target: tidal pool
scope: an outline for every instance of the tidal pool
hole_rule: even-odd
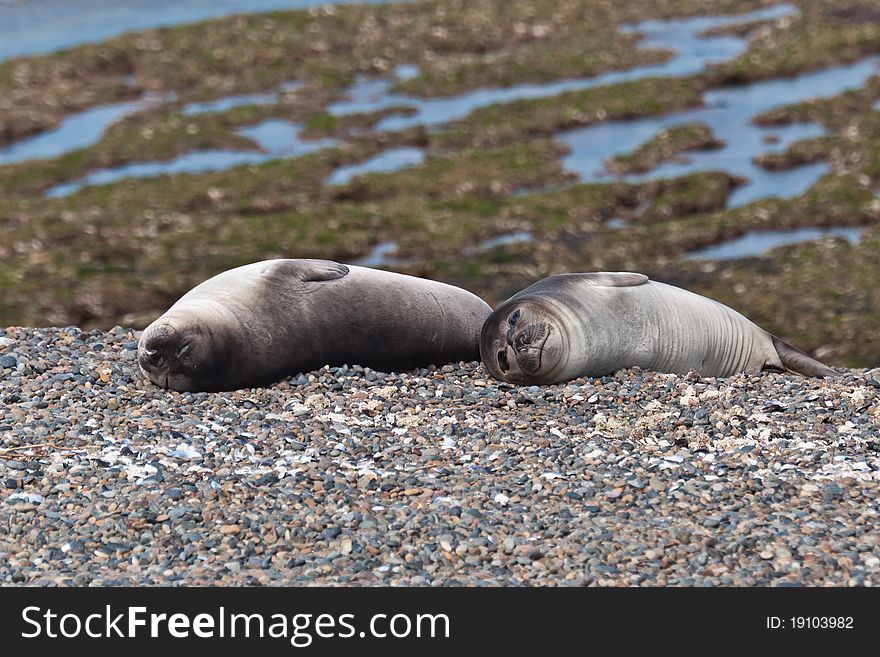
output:
[[[735,239],[692,252],[683,257],[688,259],[728,260],[762,255],[777,247],[811,241],[833,236],[845,239],[852,244],[857,244],[861,237],[863,229],[858,227],[835,227],[833,228],[804,228],[788,230],[751,231]]]
[[[99,106],[65,117],[56,129],[37,134],[32,137],[15,142],[0,148],[0,165],[15,163],[34,159],[53,158],[74,150],[91,146],[99,141],[107,127],[127,115],[131,114],[157,102],[156,97],[149,97],[142,100],[117,103]]]
[[[638,47],[675,50],[675,54],[665,62],[608,73],[589,78],[560,80],[544,84],[525,84],[494,88],[483,88],[455,96],[423,99],[390,92],[395,81],[375,78],[360,78],[348,92],[347,99],[333,104],[328,108],[331,114],[340,115],[371,112],[401,105],[415,111],[405,116],[391,115],[381,120],[376,127],[382,131],[395,131],[418,125],[431,127],[463,118],[474,110],[491,105],[551,96],[566,92],[658,76],[688,76],[702,71],[708,64],[724,62],[743,52],[746,46],[746,39],[728,36],[699,36],[708,29],[757,20],[764,20],[797,15],[797,8],[788,4],[781,4],[765,9],[738,15],[706,17],[666,21],[651,21],[623,26],[621,30],[645,35]]]
[[[679,176],[700,171],[723,171],[746,180],[728,198],[728,207],[736,207],[770,196],[795,196],[805,191],[830,169],[824,161],[783,171],[765,171],[752,162],[758,154],[782,151],[796,141],[826,134],[821,126],[811,123],[764,128],[751,124],[752,117],[771,108],[818,96],[827,97],[862,85],[876,71],[877,57],[851,64],[795,77],[707,91],[704,95],[705,107],[660,117],[604,123],[562,133],[556,137],[570,148],[562,164],[585,182],[605,182],[616,178],[637,182]],[[669,49],[676,53],[665,62],[596,76],[591,78],[480,89],[451,97],[423,99],[391,93],[393,84],[419,74],[415,65],[397,65],[392,78],[359,78],[348,91],[344,99],[330,104],[327,111],[335,115],[368,112],[405,106],[411,115],[392,114],[378,122],[377,130],[400,130],[417,124],[435,128],[486,106],[654,76],[689,76],[704,70],[707,65],[728,61],[746,49],[746,39],[729,35],[705,36],[705,30],[756,20],[776,19],[797,15],[796,7],[783,4],[744,14],[662,21],[654,20],[623,26],[622,30],[642,34],[638,47]],[[260,144],[264,152],[223,150],[202,151],[185,154],[170,162],[141,162],[91,173],[82,180],[55,186],[46,195],[64,196],[88,184],[104,184],[124,178],[211,171],[287,157],[294,157],[337,142],[327,140],[304,142],[287,128],[280,142]],[[726,145],[718,150],[694,152],[639,175],[611,176],[605,167],[606,159],[632,151],[665,127],[696,121],[705,122]],[[96,142],[107,125],[124,111],[135,111],[128,106],[117,108],[115,117],[104,118],[103,107],[68,118],[60,129],[7,147],[0,152],[0,159],[28,157],[27,153],[58,154]],[[423,162],[425,153],[417,148],[394,148],[355,165],[340,168],[327,179],[327,184],[341,184],[366,173],[398,171]],[[183,106],[187,115],[223,111],[236,106],[276,102],[280,93],[297,88],[295,81],[265,93],[234,96]],[[251,135],[261,127],[241,128],[240,134]],[[69,120],[80,127],[74,130],[65,127]],[[767,135],[773,135],[775,144],[767,144]]]
[[[424,161],[425,154],[423,149],[408,147],[401,147],[382,152],[360,163],[336,169],[325,181],[326,184],[333,185],[345,184],[357,176],[369,173],[389,173],[420,164]]]
[[[137,162],[118,167],[93,171],[80,180],[54,186],[45,192],[45,196],[52,198],[68,196],[86,186],[102,185],[128,178],[145,178],[183,173],[202,173],[224,170],[235,166],[260,164],[270,161],[298,157],[337,144],[337,140],[327,139],[306,141],[300,138],[302,127],[283,120],[271,119],[259,124],[239,129],[238,133],[254,141],[261,150],[229,150],[221,149],[189,152],[167,162]]]
[[[376,268],[381,267],[391,267],[413,263],[414,261],[397,257],[398,245],[395,241],[387,241],[376,244],[367,256],[353,261],[349,264]],[[466,252],[476,254],[483,253],[502,246],[528,242],[534,239],[529,231],[518,231],[486,239]]]
[[[350,264],[359,266],[375,268],[394,265],[403,262],[395,257],[398,247],[397,243],[392,241],[382,242],[374,246],[368,255],[362,258],[351,261]]]
[[[58,128],[35,135],[0,148],[0,165],[35,159],[58,157],[72,151],[94,145],[100,141],[108,127],[123,118],[147,107],[174,100],[174,93],[163,97],[149,95],[140,100],[103,105],[64,117]],[[277,103],[282,94],[295,92],[301,85],[298,81],[281,84],[274,92],[224,97],[213,101],[189,103],[180,110],[186,116],[222,112],[239,106]]]
[[[829,170],[828,164],[821,162],[781,171],[767,171],[754,164],[752,159],[763,153],[782,152],[796,141],[825,135],[826,131],[818,124],[804,123],[767,127],[757,126],[751,122],[755,116],[772,108],[814,98],[826,98],[862,86],[877,71],[878,57],[871,57],[850,65],[830,68],[784,79],[776,79],[740,86],[710,90],[704,93],[704,107],[659,117],[603,123],[562,133],[556,138],[570,148],[563,160],[564,168],[573,172],[584,182],[619,180],[638,182],[679,176],[701,171],[720,171],[745,178],[747,182],[735,190],[728,199],[728,207],[737,207],[767,197],[794,197],[805,191]],[[725,142],[723,148],[687,153],[684,160],[669,161],[643,175],[611,175],[604,164],[607,159],[630,152],[665,128],[698,121],[707,124],[717,138]],[[767,144],[767,137],[773,135],[775,143]]]
[[[181,113],[190,116],[203,114],[223,112],[240,106],[273,104],[279,101],[283,94],[292,93],[302,86],[301,82],[291,81],[278,86],[275,91],[260,93],[230,96],[210,101],[189,103],[182,108]]]
[[[482,241],[477,248],[477,252],[485,252],[499,247],[504,246],[528,242],[532,240],[532,236],[530,232],[526,231],[518,231],[511,233],[505,234]]]

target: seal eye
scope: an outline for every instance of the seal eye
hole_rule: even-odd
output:
[[[522,310],[518,309],[512,313],[508,318],[508,324],[512,326],[518,322],[521,317],[521,311]]]
[[[184,344],[177,353],[176,358],[180,364],[187,368],[191,368],[193,366],[193,362],[191,357],[188,353],[191,348],[191,344]]]
[[[497,360],[500,368],[502,372],[507,372],[509,369],[509,364],[507,356],[506,349],[498,352],[497,356]]]

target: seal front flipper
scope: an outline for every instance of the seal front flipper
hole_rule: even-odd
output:
[[[550,278],[567,278],[592,285],[604,287],[629,287],[641,285],[647,283],[649,280],[648,276],[640,273],[630,272],[590,272],[586,273],[574,273],[562,274]]]
[[[292,279],[302,282],[319,282],[335,280],[342,278],[348,274],[350,270],[346,265],[327,260],[309,259],[283,259],[272,261],[260,272],[260,276],[269,277],[283,281],[288,281]]]
[[[838,372],[814,359],[804,352],[778,338],[771,334],[772,343],[778,355],[784,369],[789,372],[806,376],[822,377],[831,376],[839,376]]]

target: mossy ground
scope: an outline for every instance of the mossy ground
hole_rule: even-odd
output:
[[[880,183],[880,113],[871,108],[880,95],[880,78],[838,97],[781,108],[759,118],[764,123],[818,120],[830,135],[794,144],[786,153],[758,159],[762,165],[777,169],[825,159],[833,170],[801,197],[725,210],[725,200],[738,181],[717,172],[642,184],[575,184],[561,166],[563,147],[551,138],[560,130],[609,120],[661,114],[699,105],[705,87],[787,75],[880,54],[880,2],[798,1],[802,17],[752,26],[748,51],[733,61],[690,78],[644,80],[487,107],[439,129],[378,133],[373,126],[385,112],[335,118],[326,109],[358,75],[386,75],[398,64],[417,64],[421,74],[399,84],[399,92],[438,97],[480,87],[585,76],[662,59],[669,53],[637,49],[632,35],[616,32],[615,25],[644,19],[750,10],[767,3],[623,0],[619,2],[495,0],[435,0],[402,5],[346,6],[225,19],[122,36],[107,42],[0,64],[0,144],[52,127],[67,113],[149,91],[176,95],[177,100],[131,116],[112,126],[98,144],[57,158],[0,167],[0,324],[144,325],[194,284],[223,269],[266,257],[322,257],[349,260],[365,255],[379,242],[394,241],[405,264],[394,268],[465,285],[494,303],[541,277],[564,270],[633,269],[717,298],[804,349],[819,350],[834,365],[880,365],[880,233],[880,204],[873,193]],[[91,170],[138,160],[164,160],[194,149],[254,147],[235,130],[273,116],[302,123],[310,137],[335,136],[342,144],[300,158],[206,174],[122,181],[49,201],[40,194],[54,184],[77,179]],[[855,246],[832,240],[777,250],[767,256],[723,263],[682,261],[681,254],[754,229],[864,224],[864,238]],[[365,175],[339,187],[322,184],[335,168],[363,160],[391,146],[422,146],[428,155],[422,165],[394,173]],[[644,170],[683,150],[707,146],[712,136],[692,125],[654,140],[619,163],[628,170]],[[305,86],[275,103],[195,116],[181,114],[183,102],[272,89],[293,79]],[[489,237],[529,230],[533,240],[482,251],[475,246]],[[630,225],[621,231],[608,223],[621,218]]]
[[[687,159],[683,154],[689,151],[718,149],[723,146],[723,142],[716,138],[709,127],[704,123],[697,122],[679,125],[663,129],[652,138],[629,154],[618,156],[607,162],[607,168],[612,172],[622,174],[644,173],[671,159]]]

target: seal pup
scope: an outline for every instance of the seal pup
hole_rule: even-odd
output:
[[[380,370],[405,370],[426,365],[479,359],[479,330],[492,309],[480,298],[460,288],[438,282],[390,272],[314,259],[277,259],[254,263],[225,271],[196,286],[142,332],[138,347],[138,364],[147,377],[159,386],[180,391],[220,391],[267,385],[289,375],[329,365],[358,364]]]
[[[704,376],[724,377],[743,372],[756,372],[766,368],[810,376],[833,376],[838,373],[764,330],[734,310],[718,302],[674,286],[649,280],[644,274],[626,272],[564,273],[543,279],[511,297],[493,312],[482,328],[480,342],[481,358],[491,375],[499,380],[525,385],[557,383],[583,376],[599,376],[630,367],[682,374],[694,370]]]

